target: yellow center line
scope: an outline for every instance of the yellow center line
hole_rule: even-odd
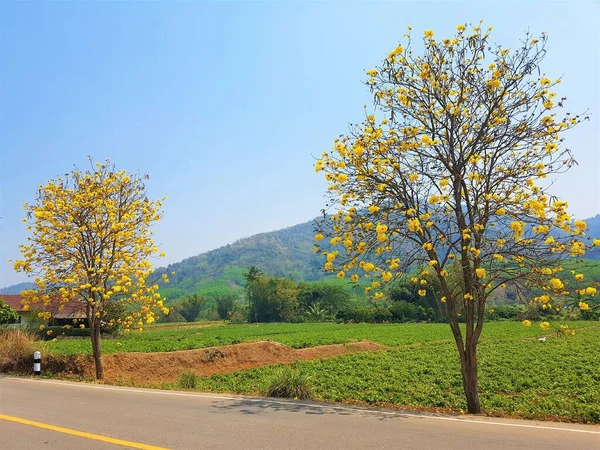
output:
[[[105,442],[132,448],[146,450],[168,450],[170,449],[140,443],[113,438],[105,436],[70,429],[43,423],[17,417],[1,414],[0,415],[0,420],[4,420],[37,427],[62,433]]]

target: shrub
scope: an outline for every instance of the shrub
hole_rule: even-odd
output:
[[[368,323],[377,323],[388,322],[392,320],[393,316],[389,309],[385,308],[380,308],[372,306],[361,306],[357,307],[343,309],[338,312],[336,316],[337,320],[344,322],[350,322],[359,323],[363,322]]]
[[[68,328],[61,326],[49,326],[41,330],[37,329],[33,330],[42,340],[50,340],[59,336],[69,336],[90,337],[90,328],[80,328],[77,326],[72,326]],[[103,334],[105,330],[101,330]]]
[[[24,370],[31,367],[33,363],[33,353],[37,350],[44,352],[39,343],[37,343],[35,334],[23,328],[12,327],[10,328],[0,328],[0,372]]]
[[[237,311],[231,311],[228,316],[228,320],[233,324],[239,324],[243,323],[247,321],[247,316],[244,316],[241,312]]]
[[[181,374],[177,383],[178,387],[185,389],[194,389],[197,384],[198,377],[196,373],[192,371],[186,371]]]
[[[293,369],[288,366],[284,366],[275,372],[272,378],[269,380],[267,385],[263,392],[264,395],[270,397],[301,399],[310,399],[312,396],[312,391],[309,384],[310,377],[302,374],[298,371]]]
[[[323,322],[329,318],[329,313],[327,309],[321,306],[320,302],[316,302],[308,307],[306,314],[308,321],[313,322]]]
[[[393,316],[394,320],[401,322],[406,322],[413,321],[417,320],[419,315],[418,306],[412,303],[408,303],[407,301],[402,300],[394,302],[390,307],[390,310]]]
[[[19,322],[19,316],[15,310],[10,306],[4,303],[4,302],[0,296],[0,324],[11,324]]]

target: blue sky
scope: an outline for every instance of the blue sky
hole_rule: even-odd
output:
[[[456,24],[481,20],[494,27],[494,41],[514,47],[526,29],[549,32],[549,53],[542,68],[552,77],[565,76],[558,93],[567,97],[570,111],[591,110],[593,119],[572,132],[567,142],[581,164],[559,180],[553,189],[571,204],[571,213],[584,218],[600,213],[599,152],[599,5],[591,2],[396,2],[327,3],[105,2],[5,2],[0,5],[0,234],[0,287],[26,280],[14,271],[6,259],[18,257],[18,244],[26,241],[22,203],[33,200],[36,186],[77,166],[86,167],[88,154],[99,160],[110,158],[118,167],[150,174],[149,190],[155,198],[167,196],[164,219],[156,228],[156,240],[168,254],[161,264],[174,262],[253,234],[289,226],[315,217],[323,205],[324,181],[313,172],[314,157],[331,147],[334,137],[347,130],[347,122],[360,120],[371,95],[362,83],[365,69],[373,68],[400,41],[407,25],[413,25],[415,35],[432,28],[438,36],[453,34]]]

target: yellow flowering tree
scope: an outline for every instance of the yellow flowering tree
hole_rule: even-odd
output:
[[[434,276],[439,283],[438,299],[444,306],[458,350],[468,412],[480,413],[477,376],[477,347],[483,327],[488,296],[508,283],[540,302],[565,294],[561,260],[581,257],[590,243],[585,237],[586,223],[572,220],[565,203],[548,194],[549,181],[575,164],[571,152],[562,145],[563,134],[586,118],[563,112],[565,98],[557,99],[553,89],[561,82],[539,74],[539,66],[546,52],[546,34],[534,39],[529,33],[514,51],[490,43],[490,30],[459,25],[454,36],[437,41],[431,29],[424,32],[422,54],[413,50],[410,28],[404,43],[392,50],[380,66],[367,72],[367,84],[374,96],[375,110],[382,120],[369,113],[360,125],[351,125],[349,133],[336,139],[333,149],[316,162],[315,170],[326,175],[329,200],[322,220],[318,220],[315,250],[326,255],[325,270],[355,282],[368,277],[372,283],[366,288],[374,300],[384,297],[383,287],[410,269],[420,268],[413,282],[419,285],[419,295],[428,295],[427,277]],[[459,325],[459,318],[467,323],[463,331]]]
[[[148,177],[117,170],[108,160],[105,164],[97,163],[85,172],[74,170],[63,177],[51,180],[44,186],[39,186],[34,204],[25,204],[27,228],[31,231],[28,244],[20,246],[22,259],[14,262],[15,270],[35,276],[36,288],[22,292],[25,308],[48,310],[51,304],[60,310],[66,303],[79,302],[89,321],[97,379],[103,378],[100,329],[103,324],[113,325],[117,323],[127,331],[134,327],[141,330],[144,323],[154,323],[156,311],[169,312],[158,292],[158,284],[147,282],[152,273],[152,264],[148,259],[159,252],[152,239],[151,225],[161,218],[161,201],[153,201],[148,198],[144,181]],[[107,313],[110,309],[126,312],[115,317]],[[50,312],[41,312],[45,318],[49,318]],[[123,304],[125,308],[113,308]]]

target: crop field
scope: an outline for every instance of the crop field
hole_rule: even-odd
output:
[[[353,340],[369,340],[387,346],[395,346],[449,340],[453,340],[448,324],[346,324],[324,323],[302,324],[253,324],[225,325],[219,323],[194,326],[187,325],[175,326],[162,325],[150,327],[142,333],[134,332],[116,339],[104,339],[103,344],[103,353],[126,352],[146,352],[186,350],[225,345],[258,340],[272,340],[296,348],[311,347],[321,345],[346,343]],[[518,322],[492,322],[485,325],[482,340],[505,340],[533,338],[552,332],[542,332],[537,326],[525,327]],[[66,339],[47,343],[49,350],[56,354],[70,354],[91,353],[91,344],[89,339]],[[592,322],[566,322],[572,328],[583,328],[598,323]]]
[[[174,324],[152,326],[142,333],[134,333],[115,339],[104,339],[103,346],[105,353],[167,351],[193,349],[261,340],[272,340],[296,348],[345,343],[355,340],[368,340],[388,346],[389,350],[346,355],[329,358],[293,362],[292,367],[309,377],[314,399],[319,401],[378,406],[420,408],[458,412],[466,408],[455,345],[447,324],[256,324],[228,325],[209,323],[200,325]],[[599,322],[569,322],[569,326],[578,330],[574,336],[556,336],[552,328],[544,332],[536,325],[526,328],[520,322],[492,322],[486,324],[479,349],[480,373],[480,394],[483,411],[489,415],[594,423],[600,423],[600,330]],[[197,378],[196,390],[259,395],[281,365],[271,365],[258,368]],[[89,339],[66,339],[45,343],[53,354],[91,353]],[[143,386],[179,389],[175,383],[163,383],[149,379]],[[549,336],[544,343],[537,340],[541,335]]]
[[[482,407],[488,415],[595,423],[600,422],[600,328],[591,328],[572,336],[549,339],[545,342],[517,338],[510,340],[486,339],[480,346],[480,394]],[[466,407],[463,393],[456,350],[452,342],[436,342],[381,352],[357,354],[319,360],[296,362],[292,365],[302,373],[309,376],[315,399],[328,402],[339,402],[377,406],[402,406],[460,411]],[[201,378],[196,389],[203,391],[228,392],[242,394],[259,394],[262,387],[269,381],[277,367],[270,366],[261,368]],[[489,331],[494,334],[494,323]]]

